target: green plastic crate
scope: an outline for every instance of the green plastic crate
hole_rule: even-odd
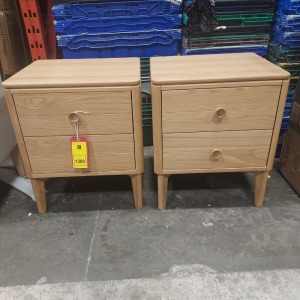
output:
[[[300,64],[298,63],[296,64],[286,64],[282,65],[283,70],[284,69],[291,74],[291,78],[293,79],[297,79],[298,81],[300,74]]]
[[[274,14],[272,13],[259,13],[255,14],[221,14],[217,16],[219,22],[220,21],[241,21],[242,23],[242,25],[250,25],[256,23],[265,23],[272,22]]]
[[[287,51],[283,51],[280,47],[275,45],[271,43],[269,46],[268,59],[273,62],[277,64],[288,64],[299,63],[300,61],[300,51],[298,50]]]
[[[213,47],[230,46],[239,46],[267,45],[269,41],[269,34],[257,34],[253,35],[251,34],[249,35],[230,35],[203,37],[192,37],[183,39],[183,46],[190,49],[197,48]]]

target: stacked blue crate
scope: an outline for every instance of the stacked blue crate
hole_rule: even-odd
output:
[[[182,55],[204,54],[229,53],[254,52],[264,57],[266,56],[275,6],[275,0],[263,0],[259,1],[255,0],[215,0],[215,8],[218,20],[218,24],[216,28],[209,32],[202,32],[197,25],[187,26],[183,30]],[[184,13],[186,13],[191,4],[199,0],[184,0]],[[184,15],[185,24],[188,25],[189,20],[188,15]]]
[[[62,49],[64,58],[103,58],[126,57],[141,57],[141,72],[142,82],[148,82],[150,79],[150,64],[149,57],[154,56],[173,55],[177,55],[179,51],[179,43],[181,39],[182,9],[182,0],[124,0],[80,1],[57,0],[58,5],[55,5],[52,10],[55,22],[58,44]],[[152,129],[151,96],[143,91],[142,104],[143,125],[144,137],[144,145],[152,145]]]
[[[270,44],[267,58],[274,63],[280,66],[291,73],[291,78],[287,100],[281,127],[281,133],[285,133],[290,119],[293,96],[300,73],[300,0],[279,0],[277,10],[275,15],[274,28]]]
[[[115,57],[148,57],[158,55],[177,55],[179,42],[181,38],[181,0],[131,0],[127,1],[117,0],[112,1],[73,2],[56,5],[52,9],[58,40],[58,44],[62,49],[64,58],[92,58]]]

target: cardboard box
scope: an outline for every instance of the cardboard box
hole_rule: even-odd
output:
[[[15,9],[15,5],[14,0],[0,0],[0,11],[7,10],[13,10]]]
[[[4,75],[13,75],[24,67],[28,64],[28,45],[27,45],[23,35],[17,7],[12,5],[13,1],[6,1],[0,0],[0,7],[4,7],[4,9],[0,11],[0,55],[1,67]]]
[[[300,196],[300,81],[298,81],[297,87],[296,87],[292,109],[291,117],[283,147],[283,149],[280,160],[280,170],[283,175],[296,191]]]

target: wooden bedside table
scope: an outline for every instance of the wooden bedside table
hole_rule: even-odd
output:
[[[165,57],[151,58],[151,79],[153,119],[154,167],[155,172],[158,176],[158,205],[160,209],[164,209],[166,205],[168,178],[171,174],[190,173],[239,172],[249,171],[256,173],[255,205],[262,206],[268,177],[268,172],[272,169],[289,83],[290,74],[255,54],[237,54]]]
[[[47,210],[44,186],[44,179],[54,177],[93,176],[122,174],[131,176],[135,204],[135,208],[142,208],[142,174],[144,169],[140,72],[140,62],[138,58],[126,58],[124,59],[95,59],[73,60],[46,60],[36,61],[4,82],[5,96],[16,135],[27,177],[31,178],[39,212],[43,213]],[[71,145],[70,138],[76,135],[74,125],[69,119],[75,116],[79,117],[79,136],[86,136],[88,143],[88,157],[89,165],[87,169],[74,169],[72,162]]]

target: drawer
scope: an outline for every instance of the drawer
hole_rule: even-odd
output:
[[[214,132],[182,133],[163,134],[163,170],[192,170],[211,169],[211,171],[221,171],[230,168],[265,167],[267,162],[272,134],[272,130],[255,130],[251,131],[236,131]]]
[[[50,137],[25,137],[25,143],[29,159],[33,174],[49,174],[70,173],[70,175],[80,172],[95,172],[118,171],[124,171],[135,170],[134,143],[132,134],[118,134],[114,135],[94,135],[86,136],[88,141],[89,161],[89,169],[74,169],[72,166],[71,149],[70,138],[62,136]]]
[[[97,134],[133,133],[132,116],[131,95],[131,91],[103,92],[99,92],[81,91],[77,93],[73,92],[65,92],[55,93],[55,89],[53,93],[49,92],[36,94],[14,94],[14,100],[22,131],[24,136],[50,136],[65,135],[70,136],[75,134],[73,125],[69,121],[68,117],[71,112],[79,111],[86,112],[80,114],[80,120],[79,133],[84,135]]]
[[[281,86],[257,86],[255,87],[240,87],[226,88],[204,89],[172,90],[162,92],[162,129],[163,133],[182,132],[213,131],[236,130],[273,129],[279,98]]]

